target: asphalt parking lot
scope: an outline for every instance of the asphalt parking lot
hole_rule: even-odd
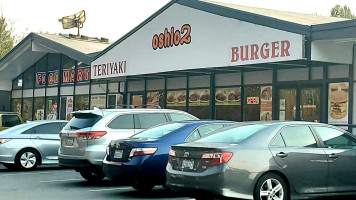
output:
[[[10,171],[0,164],[0,200],[23,200],[27,199],[34,200],[64,200],[66,199],[87,200],[134,199],[157,199],[164,200],[168,199],[181,200],[186,200],[191,198],[181,196],[178,194],[158,186],[153,189],[152,191],[144,193],[139,193],[131,187],[123,184],[113,183],[106,179],[98,183],[92,184],[84,180],[80,175],[80,174],[70,169],[65,169],[58,167],[40,167],[34,171]]]

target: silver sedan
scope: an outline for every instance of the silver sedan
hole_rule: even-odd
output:
[[[356,138],[351,134],[336,127],[320,123],[298,122],[269,122],[261,123],[257,122],[253,124],[241,124],[222,129],[195,142],[172,146],[169,155],[169,162],[166,168],[166,186],[174,190],[189,192],[195,191],[193,194],[204,199],[211,199],[215,196],[233,197],[242,199],[271,200],[282,200],[304,198],[309,197],[354,194],[356,190]]]
[[[34,169],[39,165],[52,164],[58,164],[58,151],[60,144],[59,132],[66,125],[67,121],[61,120],[44,120],[40,121],[33,121],[18,125],[0,132],[0,164],[2,164],[8,168],[27,170]]]

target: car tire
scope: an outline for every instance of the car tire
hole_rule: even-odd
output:
[[[103,180],[105,177],[105,175],[102,170],[90,169],[84,169],[86,170],[81,170],[79,171],[82,177],[88,181],[91,182],[97,182]]]
[[[269,199],[274,200],[274,199],[287,200],[289,196],[287,187],[285,181],[278,175],[273,173],[269,173],[264,175],[257,181],[255,188],[254,195],[254,199],[257,200],[265,200]]]
[[[17,155],[15,159],[15,167],[22,170],[32,170],[36,168],[39,165],[40,159],[39,153],[36,150],[32,149],[22,149]]]
[[[132,183],[132,187],[138,191],[148,191],[152,190],[155,186],[154,184],[145,182],[143,181],[135,181]]]

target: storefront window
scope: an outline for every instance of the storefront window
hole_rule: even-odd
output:
[[[186,90],[176,90],[172,91],[167,91],[166,106],[169,109],[173,109],[185,111],[186,109]]]
[[[28,120],[32,121],[32,108],[33,98],[24,98],[23,101],[23,112],[22,116],[23,120],[27,121]]]
[[[265,121],[272,120],[272,86],[245,86],[245,95],[244,99],[245,103],[244,110],[244,121],[260,121],[258,120]]]
[[[60,115],[60,119],[65,120],[70,120],[72,117],[71,112],[73,112],[73,96],[62,96],[60,102],[60,110],[59,108]]]
[[[25,89],[29,89],[34,87],[34,79],[35,81],[34,72],[35,74],[34,69],[35,69],[33,65],[31,68],[27,70],[24,74],[23,83],[23,88]]]
[[[75,60],[74,60],[67,56],[63,55],[62,56],[62,84],[64,85],[69,84],[73,84],[75,80]]]
[[[47,97],[46,100],[46,119],[57,119],[58,114],[57,111],[57,105],[58,107],[57,101],[57,97]]]
[[[123,105],[123,95],[121,94],[112,94],[108,95],[108,100],[107,107],[110,108],[116,108],[116,105]]]
[[[23,85],[23,75],[20,75],[20,76],[13,80],[12,82],[12,86],[13,90],[20,89],[22,89]]]
[[[47,78],[47,85],[50,86],[57,86],[59,82],[59,75],[60,63],[61,55],[59,54],[55,54],[51,53],[49,54],[48,55],[48,64],[47,71],[48,69]]]
[[[216,119],[226,120],[241,121],[241,87],[235,87],[231,88],[217,88],[215,94],[215,105]]]
[[[208,89],[191,89],[189,92],[189,113],[201,119],[207,119],[209,118],[210,106],[210,89],[206,88]]]
[[[94,107],[102,109],[106,108],[106,95],[92,95],[91,98],[91,109],[94,109]]]
[[[36,76],[35,81],[36,87],[41,87],[46,86],[47,82],[47,71],[46,73],[47,67],[47,56],[44,56],[37,62],[35,66]]]
[[[89,108],[89,96],[87,95],[79,95],[75,96],[75,104],[74,108],[76,111],[79,110],[88,110]]]
[[[12,112],[16,112],[20,114],[21,116],[21,99],[17,98],[19,99],[12,99]]]
[[[34,98],[34,113],[35,111],[34,116],[34,120],[42,120],[46,119],[44,117],[45,99],[44,97],[36,97],[38,98]]]
[[[164,92],[162,91],[154,91],[156,92],[150,91],[152,92],[147,92],[146,102],[147,108],[154,108],[158,106],[160,106],[162,109],[164,106],[164,100],[165,100],[164,96]]]

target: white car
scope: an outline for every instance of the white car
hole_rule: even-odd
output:
[[[84,178],[89,181],[95,181],[102,180],[105,176],[102,169],[103,160],[106,154],[106,148],[111,141],[112,140],[123,139],[128,137],[143,130],[159,124],[171,121],[190,120],[194,120],[199,119],[194,116],[182,111],[166,109],[96,109],[92,110],[89,110],[73,112],[73,117],[62,130],[60,135],[61,141],[61,146],[59,150],[59,165],[76,169],[82,176]]]

